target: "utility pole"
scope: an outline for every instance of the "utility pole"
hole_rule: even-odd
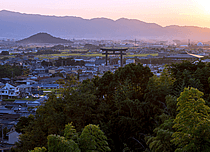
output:
[[[3,124],[1,124],[2,126],[2,145],[3,143]]]
[[[12,71],[12,75],[11,84],[15,83],[12,81],[14,81],[13,76],[13,69]]]
[[[190,43],[190,39],[188,39],[188,46],[189,48],[191,44]]]
[[[135,40],[135,48],[136,46],[136,38]]]

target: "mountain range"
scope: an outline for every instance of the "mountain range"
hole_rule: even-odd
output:
[[[106,18],[102,18],[84,19],[80,17],[66,16],[62,17],[56,16],[51,16],[30,14],[26,14],[4,10],[0,11],[0,38],[9,38],[22,39],[27,37],[36,33],[43,32],[48,33],[57,37],[61,37],[67,39],[79,38],[100,39],[157,39],[164,39],[162,40],[171,39],[187,39],[209,41],[210,39],[210,28],[205,28],[193,26],[182,26],[174,25],[163,27],[155,23],[147,23],[139,20],[133,19],[121,18],[117,20],[113,20]]]

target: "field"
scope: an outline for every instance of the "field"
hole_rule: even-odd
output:
[[[104,57],[106,56],[101,54],[103,53],[89,53],[85,54],[81,53],[72,53],[64,52],[61,54],[49,54],[39,55],[35,55],[35,57],[38,57],[40,59],[54,59],[59,57],[66,58],[74,56],[79,56],[94,57],[98,56],[100,57]],[[157,53],[155,54],[139,54],[129,55],[125,55],[125,57],[146,57],[148,55],[155,56],[159,55]],[[15,58],[15,56],[14,55],[10,55],[8,56],[0,56],[0,59],[3,59],[5,57],[11,58]]]
[[[67,49],[63,50],[64,52],[75,51],[80,51],[80,52],[84,51],[88,51],[88,49],[80,48],[78,49]]]
[[[1,57],[0,55],[0,59],[9,58],[15,58],[15,56],[13,55],[2,55]]]
[[[105,55],[103,55],[100,53],[94,53],[92,54],[88,53],[90,54],[75,53],[68,53],[64,54],[57,54],[43,55],[39,55],[35,56],[38,57],[42,59],[44,58],[51,59],[59,57],[65,57],[63,58],[74,56],[79,56],[94,57],[98,56],[103,57],[105,57]],[[136,57],[134,56],[140,57],[144,57],[148,55],[155,56],[159,55],[157,54],[135,54],[133,55],[124,55],[127,57]]]
[[[131,55],[127,55],[125,56],[132,57],[136,57],[134,56],[140,57],[144,57],[149,55],[153,56],[157,56],[159,54],[155,53],[157,54],[137,54]]]

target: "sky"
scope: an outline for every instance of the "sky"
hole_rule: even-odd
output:
[[[193,26],[206,27],[210,28],[210,0],[0,0],[0,10],[6,10],[24,13],[31,14],[53,15],[58,16],[74,16],[81,17],[87,19],[102,17],[109,18],[115,20],[122,18],[137,19],[145,22],[152,23],[156,23],[162,26],[176,25],[185,26]]]

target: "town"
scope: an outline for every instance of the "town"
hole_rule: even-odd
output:
[[[140,63],[150,68],[152,73],[158,77],[159,77],[167,64],[169,66],[173,63],[179,63],[184,60],[188,60],[196,63],[197,61],[210,62],[209,56],[210,52],[210,47],[208,43],[196,42],[182,42],[178,40],[168,41],[149,41],[151,42],[140,40],[103,40],[73,39],[68,42],[54,43],[46,42],[37,43],[32,41],[25,43],[7,39],[8,40],[0,40],[0,101],[1,149],[6,150],[10,149],[18,140],[19,133],[15,131],[15,127],[17,124],[20,117],[27,117],[32,114],[35,115],[38,106],[43,105],[48,98],[48,94],[53,93],[59,98],[61,89],[62,89],[65,82],[73,78],[80,83],[85,80],[94,78],[96,76],[102,77],[105,72],[109,71],[113,73],[119,68],[123,67],[129,64],[136,64]],[[107,54],[103,51],[104,49],[115,50],[114,53]],[[10,71],[5,74],[4,66],[11,67]],[[125,51],[121,58],[119,54],[121,49],[125,49]],[[35,36],[42,34],[49,36],[47,33],[39,33]],[[18,73],[17,71],[19,67],[20,71]]]

